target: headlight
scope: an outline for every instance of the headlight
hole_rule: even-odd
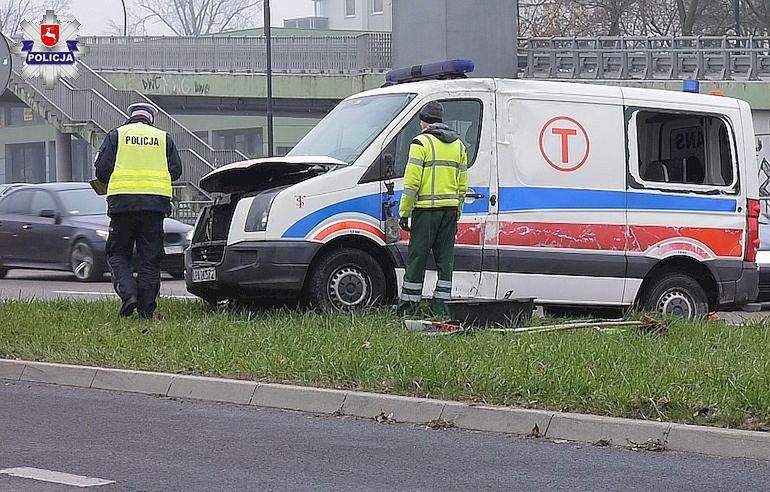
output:
[[[249,210],[245,226],[245,232],[262,232],[266,231],[271,206],[273,201],[277,194],[285,188],[276,188],[261,193],[254,197]]]
[[[109,236],[109,231],[105,230],[96,230],[95,232],[97,236],[101,238],[102,239],[107,240]]]

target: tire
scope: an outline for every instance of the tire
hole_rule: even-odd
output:
[[[5,278],[9,271],[9,269],[1,267],[0,268],[0,279],[1,279]]]
[[[185,276],[185,274],[184,270],[172,270],[167,272],[173,279],[178,280],[184,280]]]
[[[694,279],[686,274],[678,273],[669,273],[656,278],[646,291],[640,306],[646,311],[662,313],[667,316],[689,319],[705,318],[709,311],[707,294],[701,285]]]
[[[104,274],[104,267],[96,264],[96,258],[90,245],[83,241],[78,241],[73,247],[70,253],[70,266],[73,273],[78,281],[87,282],[92,282],[101,279]]]
[[[386,299],[386,280],[384,272],[378,262],[369,254],[359,249],[344,248],[329,253],[321,258],[309,276],[307,286],[307,295],[312,306],[324,311],[344,311],[360,309],[381,305]]]

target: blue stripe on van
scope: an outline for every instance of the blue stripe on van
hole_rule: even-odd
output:
[[[670,194],[562,188],[504,187],[500,189],[499,208],[500,213],[519,211],[540,210],[561,210],[565,209],[588,210],[622,210],[627,208],[631,210],[690,211],[717,212],[736,212],[737,202],[734,198],[723,198]]]
[[[291,239],[300,239],[304,238],[321,223],[337,214],[348,213],[361,213],[372,217],[376,220],[383,220],[383,204],[386,199],[386,193],[366,195],[342,201],[320,209],[304,217],[296,222],[288,229],[284,233],[281,237]],[[464,214],[486,214],[488,210],[489,188],[482,188],[474,187],[474,191],[485,195],[485,199],[477,199],[473,203],[464,205]],[[400,202],[401,191],[397,191],[394,197],[396,203]],[[397,209],[393,212],[397,215]]]

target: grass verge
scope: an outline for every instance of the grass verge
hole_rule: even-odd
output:
[[[0,357],[287,382],[309,385],[627,417],[762,430],[770,427],[770,332],[766,326],[728,327],[716,322],[675,322],[667,336],[642,336],[629,332],[610,334],[587,331],[525,335],[504,335],[481,331],[471,336],[425,337],[409,334],[394,315],[387,313],[324,315],[280,312],[251,314],[237,313],[209,313],[197,302],[162,301],[165,320],[147,323],[118,319],[116,302],[53,301],[49,302],[1,302]]]

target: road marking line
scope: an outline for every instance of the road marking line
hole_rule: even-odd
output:
[[[83,488],[88,487],[105,485],[115,483],[115,481],[77,475],[30,467],[18,467],[0,470],[0,475],[4,474],[14,477],[29,479],[46,482],[61,484]]]
[[[117,297],[117,293],[107,292],[101,292],[79,291],[51,291],[48,293],[55,294],[84,295],[100,295]],[[188,295],[165,295],[161,294],[160,297],[162,298],[177,299],[198,299],[198,296]]]

